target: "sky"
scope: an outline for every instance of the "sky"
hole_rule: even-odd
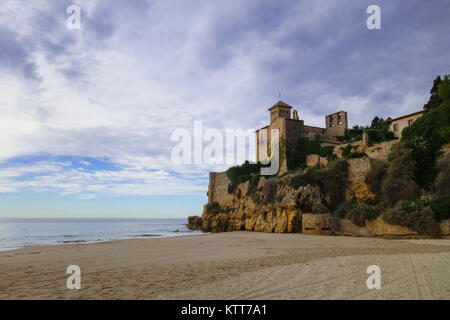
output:
[[[339,110],[347,110],[350,125],[368,125],[375,116],[393,117],[420,110],[429,97],[429,91],[435,76],[450,73],[450,0],[410,1],[392,0],[298,0],[294,1],[206,0],[123,1],[115,0],[3,0],[0,6],[0,218],[33,217],[81,218],[182,217],[201,213],[207,200],[208,172],[227,169],[227,165],[193,164],[176,164],[170,155],[176,143],[170,137],[179,128],[193,131],[195,121],[202,121],[203,128],[254,130],[268,124],[268,108],[280,98],[298,110],[300,119],[309,125],[324,126],[324,115]],[[369,30],[366,25],[368,5],[378,5],[381,10],[381,29]],[[67,28],[67,7],[77,5],[81,9],[80,30]]]

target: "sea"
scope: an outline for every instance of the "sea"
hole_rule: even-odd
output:
[[[187,219],[158,219],[154,218],[150,219],[12,219],[2,218],[0,221],[0,251],[16,249],[31,246],[42,245],[68,244],[100,242],[123,239],[168,237],[189,235],[199,233],[199,231],[192,231],[187,228]]]

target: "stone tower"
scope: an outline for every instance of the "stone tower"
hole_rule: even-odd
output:
[[[339,111],[332,114],[325,116],[326,124],[326,134],[332,136],[340,136],[344,135],[345,131],[348,127],[347,112],[343,111]]]
[[[294,109],[294,118],[291,118],[291,110],[293,107],[282,101],[279,101],[274,105],[267,110],[270,112],[270,124],[256,131],[256,136],[257,146],[256,144],[257,153],[256,157],[257,161],[263,160],[259,156],[259,134],[260,130],[267,130],[267,141],[263,141],[270,147],[271,141],[271,129],[278,129],[280,139],[286,143],[290,144],[294,143],[299,136],[303,129],[303,121],[298,119],[298,113]],[[284,159],[286,157],[283,155]]]
[[[270,123],[272,123],[279,118],[284,118],[291,119],[290,110],[293,107],[285,103],[280,100],[274,105],[270,108],[268,110],[270,113]]]

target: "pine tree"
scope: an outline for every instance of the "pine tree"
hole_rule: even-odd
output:
[[[377,116],[372,120],[370,128],[373,129],[380,129],[382,128],[382,124],[384,120],[383,118],[380,118]]]
[[[443,100],[439,97],[438,92],[439,85],[442,81],[441,77],[437,76],[430,91],[430,98],[428,102],[423,106],[423,108],[426,112],[430,110],[431,109],[439,107]]]

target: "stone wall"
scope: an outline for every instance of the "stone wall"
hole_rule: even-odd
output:
[[[365,182],[365,178],[367,174],[371,167],[370,159],[367,156],[362,158],[356,158],[348,160],[348,176],[346,192],[346,200],[350,200],[354,197],[362,200],[375,199],[376,195],[371,192]]]
[[[332,232],[332,217],[328,214],[302,214],[302,231],[304,234],[317,235],[330,235]]]
[[[369,158],[374,159],[385,161],[389,160],[388,159],[388,156],[391,151],[392,145],[398,142],[398,140],[392,140],[390,141],[386,141],[372,146],[367,148],[365,151]]]
[[[210,172],[209,176],[208,197],[208,203],[219,202],[223,206],[232,206],[233,196],[228,193],[228,185],[230,184],[230,180],[227,176],[226,172]]]
[[[351,143],[345,144],[340,145],[335,147],[333,152],[338,158],[342,158],[342,149],[346,147],[349,144],[353,147],[352,152],[362,152],[366,153],[368,157],[372,159],[376,159],[384,161],[388,161],[388,156],[391,151],[392,145],[398,142],[398,140],[394,140],[382,142],[369,147],[366,142],[362,140]]]
[[[326,157],[320,157],[319,155],[315,154],[311,154],[306,157],[306,165],[312,167],[314,167],[318,165],[322,165],[322,166],[326,167],[328,163],[328,161]]]

